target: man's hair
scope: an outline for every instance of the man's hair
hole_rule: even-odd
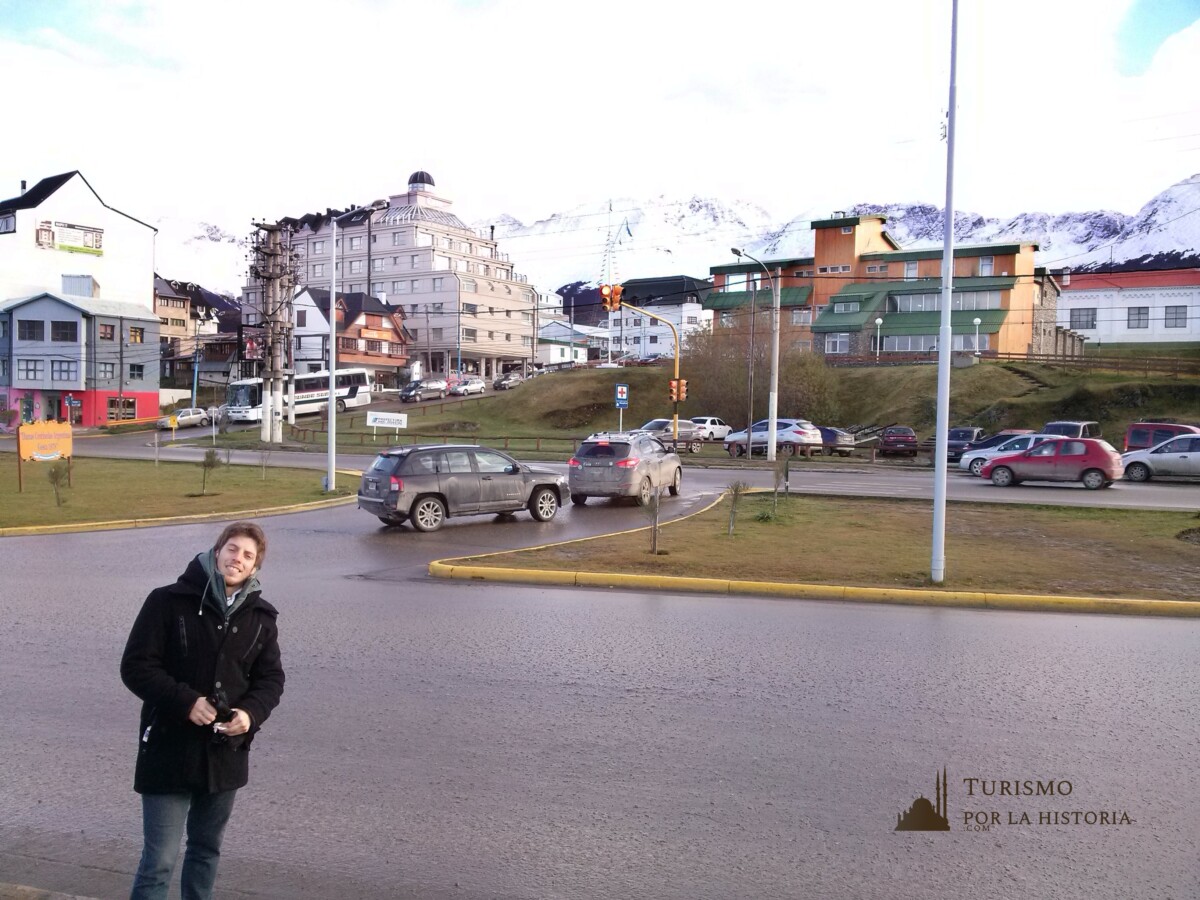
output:
[[[228,525],[221,533],[214,546],[214,552],[218,553],[229,540],[235,537],[248,537],[256,543],[257,547],[256,569],[261,569],[266,556],[267,546],[267,540],[261,527],[255,523],[248,521],[240,521]]]

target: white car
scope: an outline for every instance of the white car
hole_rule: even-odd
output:
[[[485,383],[481,378],[475,377],[469,377],[454,384],[448,392],[452,395],[460,395],[464,396],[477,393],[484,394],[486,387]]]
[[[701,416],[691,418],[692,422],[699,427],[701,438],[705,440],[722,441],[728,436],[732,428],[718,417]]]
[[[207,411],[201,408],[185,408],[173,412],[166,416],[160,418],[157,422],[158,429],[172,429],[171,418],[174,417],[176,428],[195,426],[208,426],[211,420]]]
[[[776,421],[775,445],[778,451],[785,455],[793,455],[802,447],[811,447],[820,448],[824,441],[819,429],[806,419],[780,418]],[[751,429],[751,451],[757,453],[766,451],[769,420],[765,419],[754,423]],[[737,457],[747,454],[747,431],[743,431],[728,434],[724,440],[724,449],[732,456]]]
[[[1200,477],[1200,436],[1184,434],[1174,437],[1151,448],[1131,451],[1123,455],[1124,477],[1129,481],[1143,482],[1159,476]]]
[[[978,476],[987,461],[998,456],[1022,452],[1048,439],[1061,436],[1048,434],[1025,434],[1015,436],[991,448],[965,451],[959,461],[959,468]]]

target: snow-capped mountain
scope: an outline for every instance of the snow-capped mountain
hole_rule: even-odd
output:
[[[811,221],[835,215],[886,215],[888,232],[903,248],[924,249],[942,245],[942,208],[925,203],[857,204],[838,210],[805,210],[782,223],[754,204],[695,196],[684,200],[663,195],[646,199],[622,198],[559,212],[527,225],[504,213],[471,224],[478,229],[495,228],[494,235],[518,272],[543,291],[575,283],[591,284],[670,275],[707,277],[710,266],[734,262],[730,248],[742,249],[763,260],[809,256],[814,252]],[[1109,210],[1053,214],[1034,211],[1003,220],[961,210],[955,214],[955,240],[960,244],[1030,241],[1038,244],[1037,264],[1083,270],[1102,268],[1153,268],[1200,265],[1200,173],[1167,188],[1133,216]],[[212,290],[237,294],[244,282],[249,229],[243,235],[210,224],[167,218],[158,222],[158,272],[168,278],[198,282]]]

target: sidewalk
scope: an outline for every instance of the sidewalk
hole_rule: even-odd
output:
[[[0,900],[96,900],[96,898],[85,897],[81,895],[67,894],[16,885],[0,883]]]

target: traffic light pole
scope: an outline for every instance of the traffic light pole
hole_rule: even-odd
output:
[[[674,357],[674,379],[678,385],[680,377],[680,346],[678,332],[674,324],[664,317],[628,303],[621,302],[618,308],[610,311],[617,311],[621,306],[667,325],[672,332],[675,352]],[[678,409],[680,398],[677,398],[673,405],[673,440],[678,444]]]

